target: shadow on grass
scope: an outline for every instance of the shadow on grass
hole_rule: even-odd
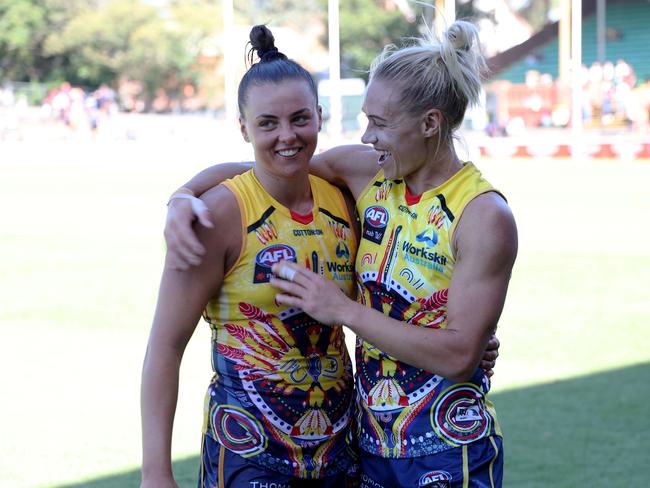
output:
[[[583,377],[514,390],[492,395],[505,437],[504,443],[506,464],[504,487],[583,487],[616,486],[635,487],[646,486],[650,475],[650,465],[647,458],[650,447],[650,363]],[[126,488],[139,486],[140,474],[137,470],[78,483],[62,485],[58,488]],[[195,488],[198,471],[198,457],[194,456],[174,462],[174,472],[180,488]]]
[[[650,363],[642,364],[579,378],[505,392],[493,397],[504,433],[505,457],[505,487],[634,487],[649,486],[650,466],[648,455],[650,448]]]
[[[138,488],[140,484],[140,469],[114,474],[98,478],[81,482],[76,482],[63,485],[57,485],[58,488]],[[173,462],[173,471],[177,482],[180,488],[196,488],[197,484],[199,464],[199,456],[192,456],[186,458],[177,460]]]

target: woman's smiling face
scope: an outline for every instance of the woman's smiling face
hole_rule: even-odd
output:
[[[321,110],[307,82],[299,79],[289,79],[276,83],[267,83],[251,86],[248,91],[243,116],[240,120],[240,127],[245,140],[253,145],[257,169],[279,177],[290,177],[306,170],[317,146],[318,134],[322,121]]]
[[[392,179],[404,177],[420,169],[426,161],[426,142],[422,132],[421,117],[404,113],[399,104],[401,90],[393,83],[379,79],[371,81],[367,89],[364,101],[363,110],[368,119],[368,125],[361,141],[366,144],[371,144],[378,153],[378,163],[387,178]]]

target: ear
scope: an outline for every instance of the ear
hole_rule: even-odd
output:
[[[250,143],[250,139],[246,128],[246,124],[244,119],[240,115],[239,119],[240,129],[242,135],[244,139],[247,143]]]
[[[318,120],[318,129],[319,133],[321,131],[323,119],[322,114],[322,106],[320,105],[317,106]]]
[[[424,115],[422,125],[422,129],[424,137],[431,137],[439,133],[442,123],[443,117],[442,112],[438,109],[433,108],[426,111]]]

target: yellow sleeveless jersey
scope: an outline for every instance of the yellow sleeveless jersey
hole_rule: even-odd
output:
[[[348,446],[353,385],[350,360],[346,349],[342,327],[321,324],[300,310],[277,305],[274,298],[278,291],[269,284],[272,264],[282,260],[297,262],[335,282],[349,295],[354,287],[353,264],[356,256],[357,238],[341,191],[323,180],[309,176],[314,203],[312,213],[306,216],[296,215],[271,197],[261,185],[252,170],[224,183],[236,195],[242,220],[231,225],[242,225],[242,247],[240,255],[233,267],[225,276],[219,294],[205,307],[204,318],[211,324],[213,345],[212,362],[215,374],[206,395],[204,432],[229,450],[269,469],[300,478],[317,478],[346,470],[351,460]]]
[[[447,293],[455,262],[451,241],[454,228],[466,205],[476,196],[494,190],[472,163],[465,163],[462,169],[440,186],[417,196],[410,195],[404,180],[387,180],[381,170],[364,190],[356,203],[363,225],[356,265],[359,299],[362,303],[398,320],[429,328],[446,328]],[[483,371],[479,368],[468,383],[455,383],[397,360],[364,341],[357,340],[356,352],[358,401],[359,405],[359,443],[361,448],[378,456],[394,458],[416,457],[440,452],[499,432],[492,405],[484,398],[489,389],[489,382]]]

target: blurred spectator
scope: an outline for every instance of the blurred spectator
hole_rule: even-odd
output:
[[[73,87],[69,82],[64,82],[58,87],[51,90],[43,101],[41,111],[44,116],[61,122],[70,129],[70,133],[79,134],[89,133],[97,134],[110,120],[113,115],[118,111],[117,98],[116,92],[105,84],[100,85],[96,90],[89,94],[80,87]]]
[[[69,115],[71,103],[71,99],[70,94],[71,86],[68,82],[64,82],[54,94],[51,103],[53,115],[68,126],[69,120]]]
[[[622,59],[618,59],[616,63],[615,70],[615,84],[626,84],[632,89],[636,84],[636,77],[634,71],[631,66]]]
[[[515,84],[502,80],[493,82],[486,87],[488,98],[492,103],[486,107],[490,122],[485,130],[492,136],[503,134],[504,130],[508,134],[518,133],[522,131],[522,125],[527,128],[536,127],[565,127],[571,123],[571,87],[554,79],[547,73],[531,70],[526,73],[524,84]],[[635,89],[636,77],[633,68],[620,58],[615,64],[610,61],[592,63],[590,67],[583,65],[579,74],[583,93],[582,108],[582,116],[587,126],[608,127],[635,127],[644,126],[648,114],[645,89]]]

